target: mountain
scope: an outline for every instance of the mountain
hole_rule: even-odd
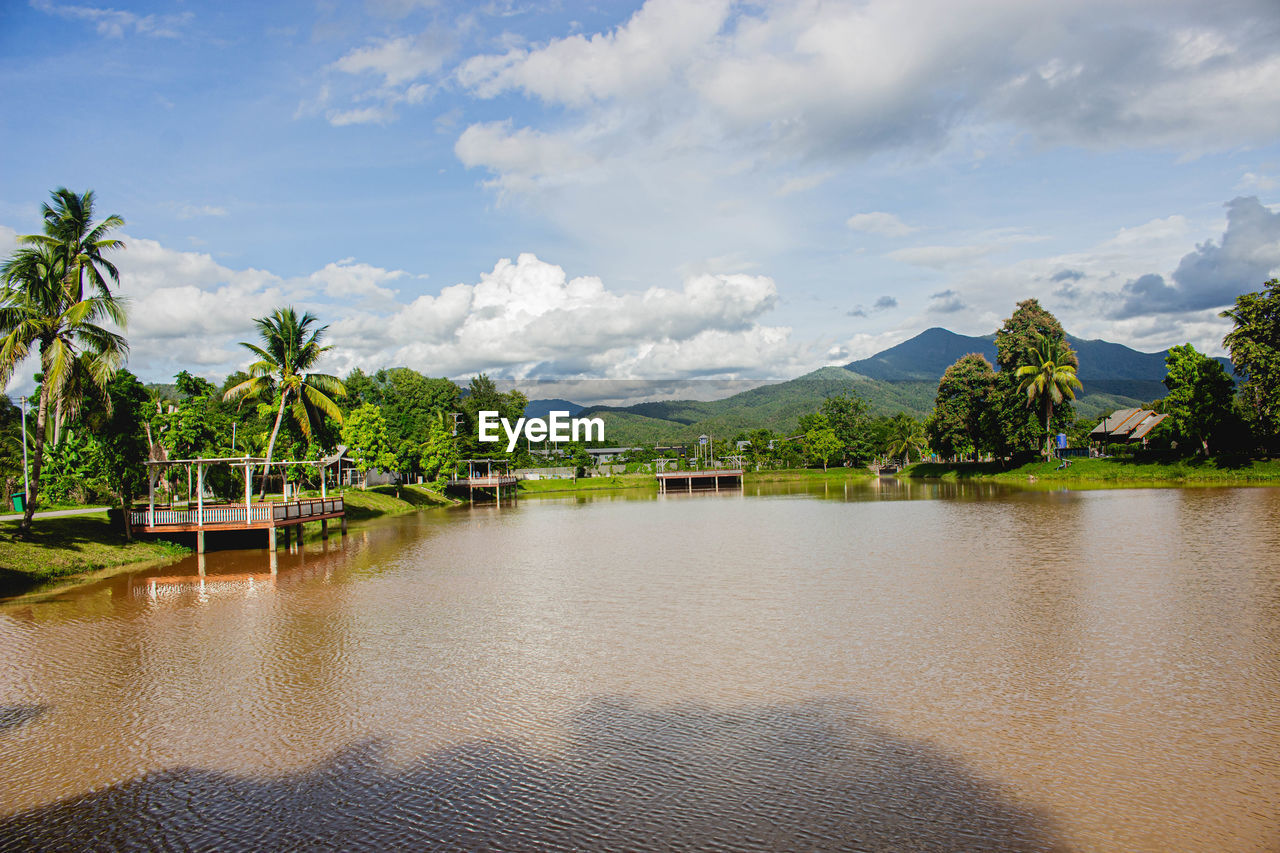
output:
[[[867,401],[873,414],[892,414],[903,411],[923,419],[931,410],[938,382],[948,366],[967,353],[978,352],[995,364],[994,335],[980,337],[960,335],[942,328],[931,328],[908,340],[865,359],[821,369],[789,381],[761,386],[718,401],[670,401],[643,403],[628,407],[590,407],[580,414],[604,417],[609,444],[627,444],[690,440],[703,433],[724,436],[751,429],[791,430],[801,415],[816,410],[825,397],[854,390]],[[1137,406],[1164,396],[1165,352],[1145,353],[1120,344],[1099,340],[1088,340],[1066,336],[1081,361],[1079,375],[1086,387],[1074,405],[1078,416],[1092,417],[1123,407]],[[1230,362],[1220,359],[1230,372]]]
[[[543,399],[531,400],[527,403],[523,413],[526,418],[535,418],[547,419],[551,411],[567,411],[572,418],[577,415],[585,408],[580,404],[557,398]]]

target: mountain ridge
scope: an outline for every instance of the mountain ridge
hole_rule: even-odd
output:
[[[784,382],[764,385],[715,401],[674,400],[642,403],[624,407],[596,406],[584,408],[578,415],[604,417],[609,444],[627,444],[688,440],[704,433],[723,436],[749,429],[766,428],[781,432],[792,429],[801,415],[816,410],[827,396],[855,391],[866,400],[873,414],[894,414],[902,410],[922,419],[931,410],[939,381],[946,368],[967,353],[978,352],[995,364],[995,336],[965,336],[937,326],[867,358],[822,368]],[[1077,414],[1090,418],[1119,408],[1138,406],[1164,396],[1165,358],[1169,350],[1149,354],[1111,341],[1081,339],[1067,334],[1067,340],[1080,359],[1080,376],[1086,387],[1074,404]],[[1230,371],[1230,362],[1219,358]]]

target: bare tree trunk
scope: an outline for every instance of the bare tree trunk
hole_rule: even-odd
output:
[[[267,490],[267,486],[274,447],[281,424],[288,393],[287,389],[282,389],[282,396],[280,405],[269,442],[266,455],[266,462],[260,500],[265,500]]]
[[[39,490],[49,402],[49,388],[47,374],[41,385],[41,391],[38,406],[36,428],[33,440],[33,458],[29,493],[26,497],[26,504],[18,535],[26,539],[30,533]]]

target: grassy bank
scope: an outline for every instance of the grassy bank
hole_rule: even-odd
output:
[[[105,513],[70,517],[34,519],[31,539],[17,539],[18,521],[0,522],[0,596],[19,594],[50,582],[104,569],[175,559],[190,552],[184,547],[164,541],[136,541],[126,544],[119,530],[110,527]]]
[[[870,479],[874,476],[870,470],[863,468],[830,467],[825,471],[821,469],[776,469],[745,473],[744,478],[746,483],[782,482],[787,481],[843,481]]]
[[[0,596],[18,595],[48,584],[107,569],[126,570],[152,563],[177,559],[190,553],[188,548],[163,540],[139,540],[126,544],[118,530],[110,527],[105,513],[61,518],[35,518],[32,538],[24,541],[16,537],[18,521],[0,522]],[[353,522],[408,513],[432,506],[450,505],[457,502],[421,486],[403,486],[397,499],[395,487],[379,487],[367,490],[347,489],[343,495],[348,520]],[[308,532],[308,537],[321,535],[316,529]]]
[[[645,473],[638,473],[609,476],[571,479],[523,480],[519,483],[520,493],[532,496],[549,493],[642,488],[657,489],[657,481],[654,475]]]
[[[458,502],[422,486],[408,485],[400,487],[398,498],[396,486],[381,486],[363,490],[349,487],[342,492],[347,521],[358,521],[387,516],[400,515],[435,506],[451,505]]]
[[[900,476],[958,481],[977,480],[1024,484],[1032,480],[1041,483],[1127,485],[1242,485],[1266,483],[1280,484],[1280,460],[1188,459],[1167,462],[1139,462],[1111,459],[1075,459],[1067,468],[1058,468],[1058,462],[1036,462],[1005,470],[997,463],[919,463],[904,470]]]

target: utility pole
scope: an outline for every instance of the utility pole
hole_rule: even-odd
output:
[[[24,508],[30,500],[30,492],[27,455],[26,418],[28,397],[22,396],[20,398],[22,405],[22,429],[23,449],[24,471]]]

